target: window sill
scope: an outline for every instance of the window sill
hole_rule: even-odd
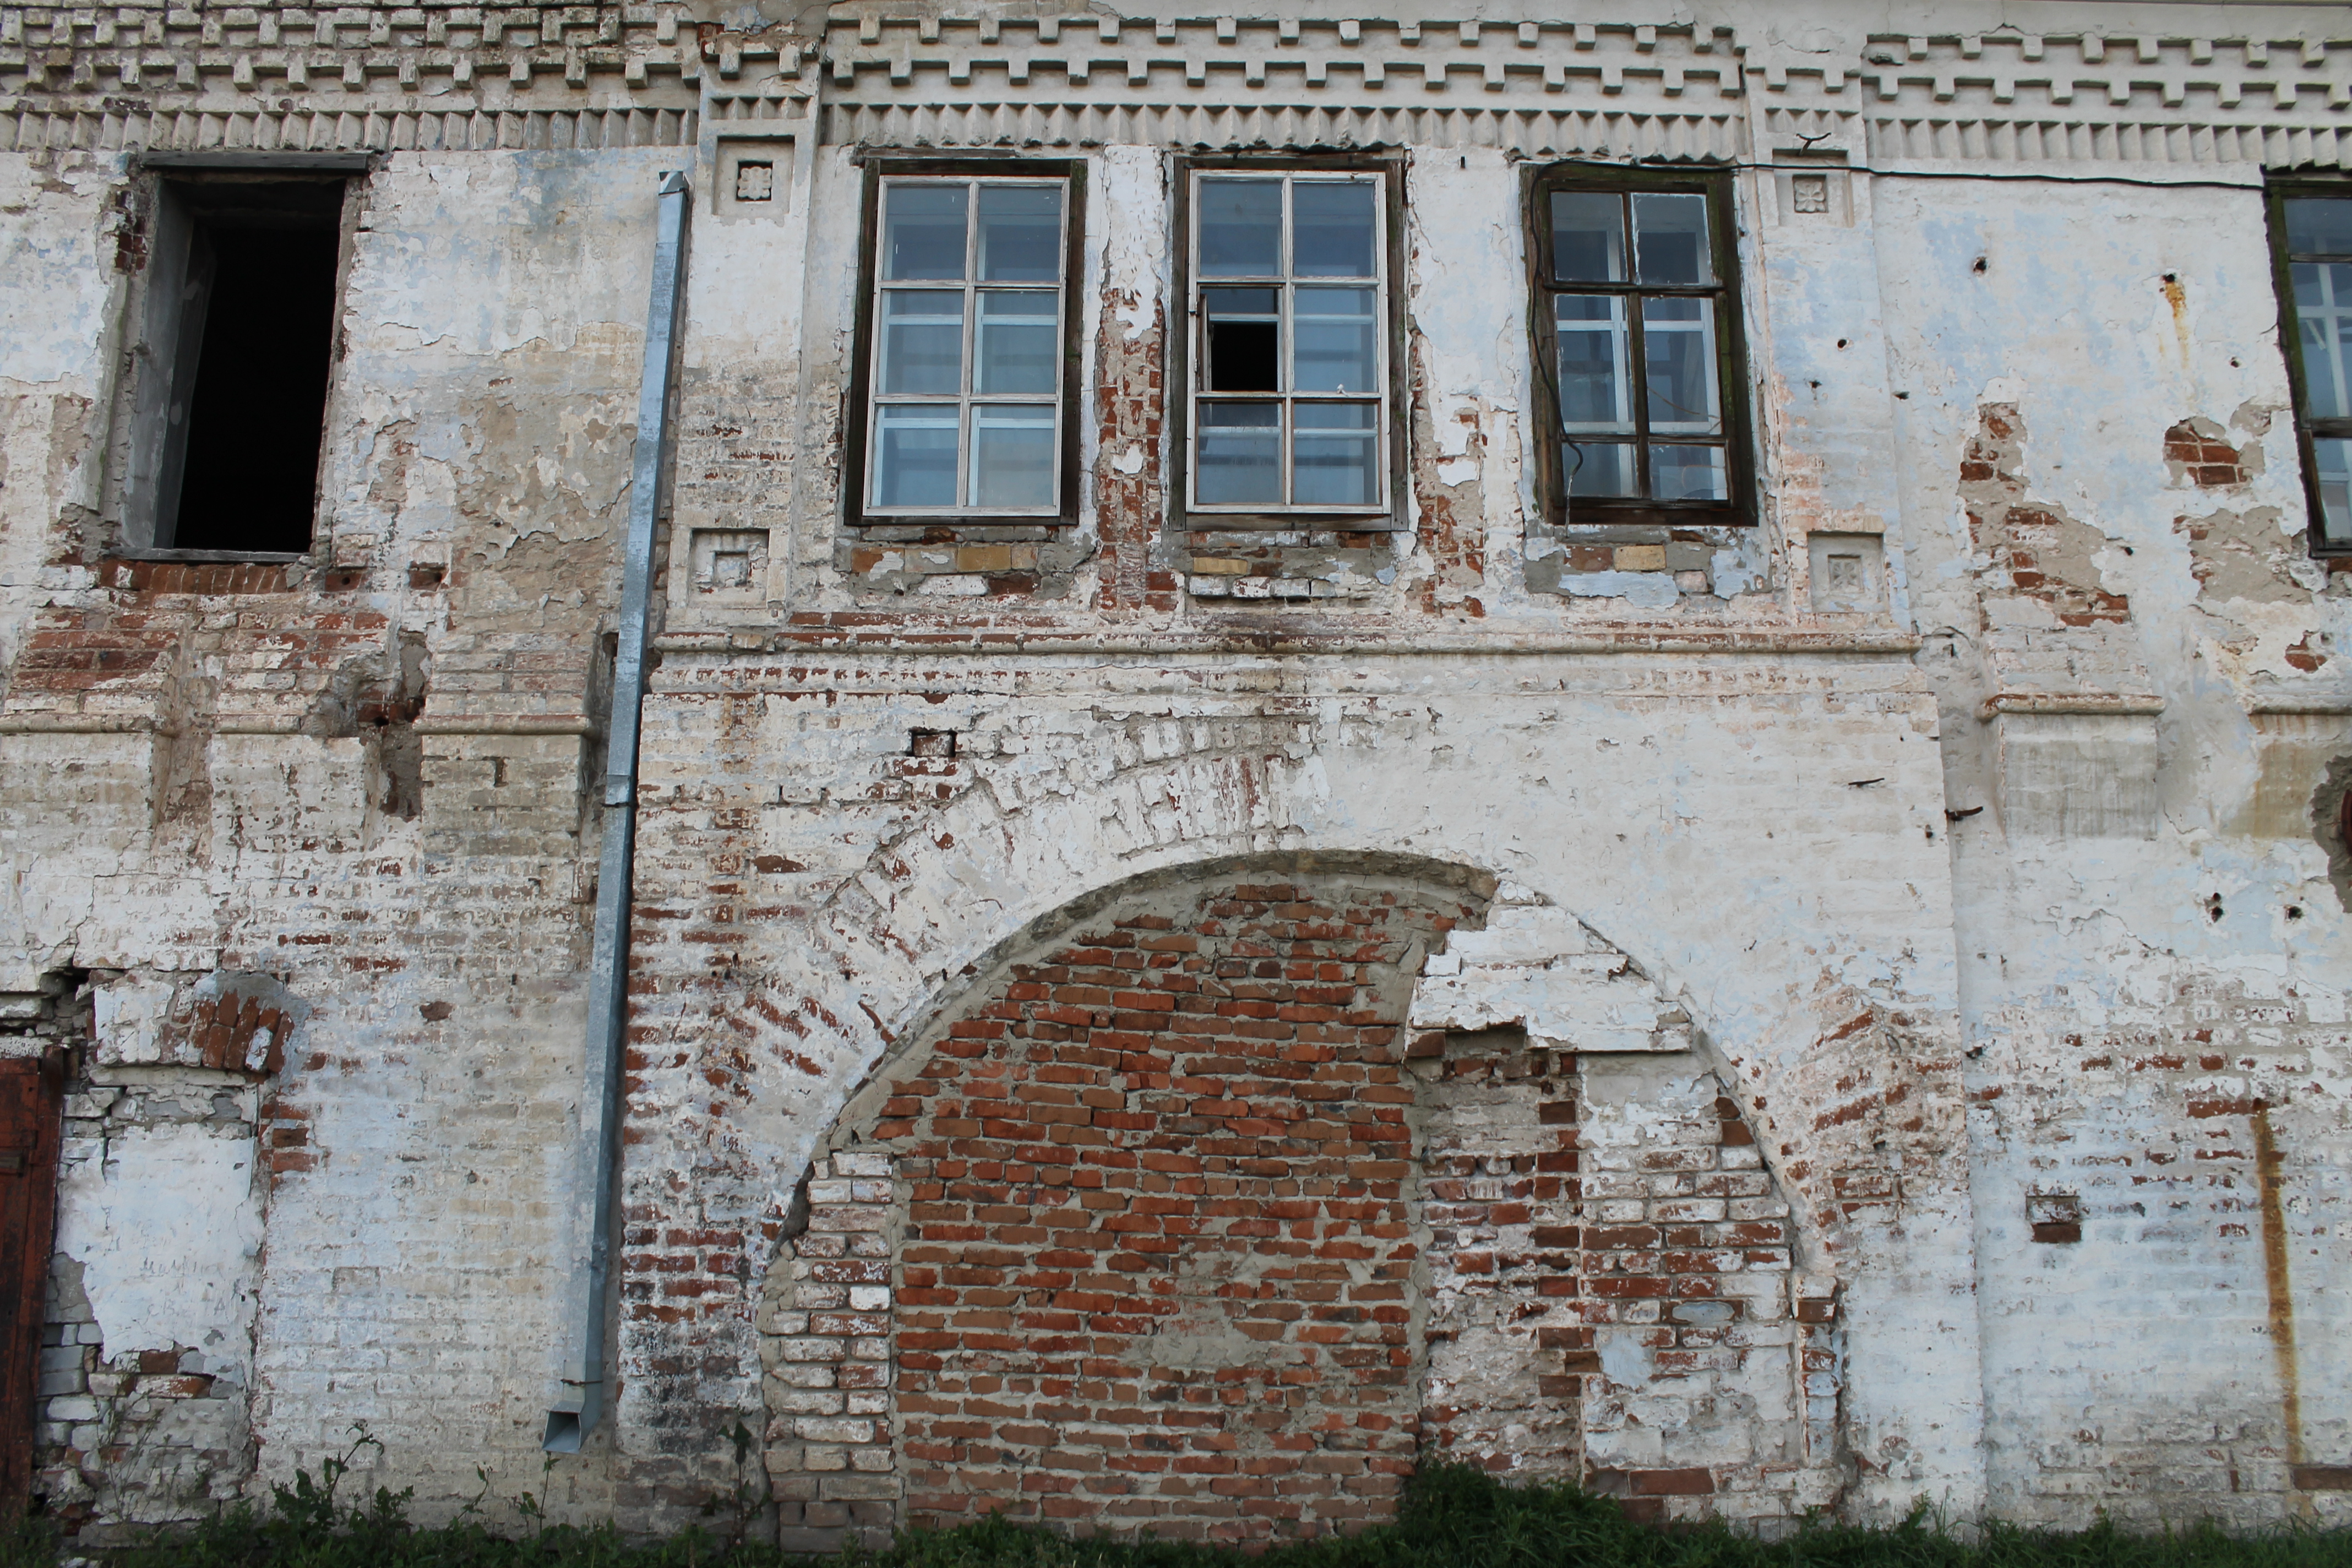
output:
[[[289,564],[302,563],[309,559],[308,552],[122,548],[108,552],[102,559],[109,561],[164,563],[184,564]]]

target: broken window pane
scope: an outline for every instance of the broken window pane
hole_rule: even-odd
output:
[[[1197,438],[1197,499],[1204,505],[1279,504],[1283,501],[1280,469],[1281,405],[1274,402],[1204,402],[1201,404],[1201,426]]]
[[[1554,277],[1562,282],[1616,282],[1624,280],[1623,204],[1619,195],[1604,192],[1553,192],[1551,198]]]
[[[1303,277],[1370,278],[1375,276],[1374,186],[1364,182],[1301,181],[1293,184],[1293,275]]]
[[[973,446],[972,501],[975,506],[995,509],[1037,509],[1050,506],[1053,502],[1055,410],[1049,405],[978,405],[973,409]]]
[[[1293,440],[1294,489],[1292,500],[1296,504],[1366,505],[1378,498],[1376,405],[1369,403],[1339,404],[1302,403],[1296,405]]]
[[[1207,277],[1278,276],[1281,271],[1280,242],[1283,182],[1266,179],[1202,178],[1199,190],[1199,251],[1201,273]]]
[[[1295,290],[1293,389],[1310,392],[1369,393],[1374,391],[1377,370],[1375,291],[1369,289],[1302,287]]]
[[[1057,294],[1043,290],[982,290],[975,353],[975,392],[986,395],[1044,395],[1055,392],[1057,383]]]
[[[1715,282],[1708,237],[1707,197],[1696,193],[1635,193],[1632,199],[1636,242],[1637,280],[1646,285],[1693,286]]]
[[[961,290],[892,290],[886,294],[880,385],[884,394],[956,395],[961,391],[963,297]]]
[[[960,416],[957,404],[887,405],[877,407],[872,503],[879,507],[947,507],[955,505]]]
[[[2352,200],[2318,198],[2291,198],[2284,201],[2290,254],[2296,255],[2352,256]]]
[[[887,279],[960,280],[964,278],[968,189],[962,184],[892,183],[887,187],[883,277]]]
[[[1629,443],[1570,442],[1565,443],[1562,469],[1570,497],[1617,498],[1633,497],[1639,493],[1634,481],[1634,447]]]
[[[1193,419],[1192,506],[1242,509],[1265,507],[1378,509],[1384,499],[1388,433],[1381,350],[1387,321],[1378,205],[1385,187],[1376,179],[1302,174],[1273,176],[1197,175],[1192,192],[1200,238],[1191,313],[1199,325],[1190,378]],[[1364,400],[1298,402],[1301,394]],[[1243,285],[1229,280],[1254,275],[1265,280]],[[1352,286],[1320,279],[1364,279]]]
[[[1210,391],[1278,391],[1279,289],[1219,288],[1202,290],[1204,326],[1206,385]]]
[[[1633,426],[1626,371],[1628,342],[1624,298],[1621,296],[1562,295],[1555,299],[1559,399],[1563,424],[1570,427],[1599,427],[1630,432]]]
[[[1063,246],[1060,188],[1051,186],[982,185],[979,194],[979,278],[985,281],[1054,281],[1059,278]]]
[[[1671,434],[1717,434],[1720,432],[1713,301],[1685,296],[1646,300],[1643,304],[1647,416],[1653,432]]]
[[[1718,447],[1660,445],[1651,447],[1651,493],[1654,499],[1668,500],[1721,500],[1728,498],[1724,450]]]

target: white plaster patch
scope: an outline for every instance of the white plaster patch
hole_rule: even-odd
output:
[[[70,1147],[61,1184],[58,1250],[83,1265],[83,1284],[109,1353],[189,1345],[202,1351],[216,1374],[246,1381],[263,1232],[261,1197],[255,1180],[257,1142],[245,1128],[229,1133],[205,1124],[178,1122],[118,1137],[76,1159]]]

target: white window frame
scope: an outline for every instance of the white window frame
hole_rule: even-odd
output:
[[[1261,168],[1234,166],[1189,170],[1188,205],[1186,405],[1185,511],[1206,516],[1388,517],[1394,511],[1391,479],[1395,388],[1392,381],[1391,329],[1394,310],[1390,251],[1389,174],[1381,171],[1297,169],[1276,165]],[[1198,499],[1202,402],[1266,402],[1281,407],[1280,469],[1286,496],[1296,492],[1294,409],[1300,404],[1372,405],[1377,499],[1370,503],[1275,502],[1204,503]],[[1298,278],[1292,269],[1293,193],[1301,183],[1367,185],[1374,195],[1373,271],[1375,367],[1372,394],[1298,393],[1289,386],[1294,368],[1296,289],[1364,286],[1363,279],[1327,277]],[[1279,179],[1283,184],[1279,275],[1202,277],[1200,259],[1202,184],[1221,180],[1265,182]],[[1270,288],[1278,291],[1277,376],[1283,389],[1271,393],[1222,393],[1207,388],[1208,321],[1202,308],[1202,289]]]
[[[1058,518],[1064,512],[1065,450],[1068,374],[1068,295],[1071,264],[1072,179],[1065,174],[885,174],[879,180],[869,257],[871,288],[861,306],[868,314],[868,342],[865,377],[865,445],[860,514],[866,521],[934,519],[1017,520]],[[1055,298],[1055,386],[1049,394],[981,394],[974,391],[980,295],[984,291],[1046,292]],[[1052,492],[1048,504],[1026,508],[984,507],[972,502],[978,453],[974,434],[974,405],[1051,406],[1054,414]],[[883,306],[895,291],[945,291],[952,288],[962,291],[961,363],[959,394],[887,394],[882,388],[888,317]],[[958,412],[957,501],[947,506],[886,506],[877,500],[877,478],[883,447],[881,410],[892,406],[942,406],[952,401]],[[978,277],[979,194],[982,187],[1054,188],[1061,193],[1055,282],[984,281]],[[887,279],[885,247],[889,236],[889,203],[894,187],[961,185],[968,189],[963,279]]]

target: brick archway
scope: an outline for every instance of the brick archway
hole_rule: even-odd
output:
[[[1713,1378],[1735,1402],[1754,1402],[1717,1373],[1748,1373],[1734,1325],[1787,1321],[1789,1239],[1744,1123],[1669,1015],[1683,1078],[1653,1091],[1633,1188],[1614,1175],[1606,1228],[1583,1213],[1578,1127],[1589,1074],[1573,1049],[1508,1026],[1415,1032],[1414,980],[1456,930],[1483,925],[1493,885],[1447,867],[1293,857],[1160,873],[1082,900],[1003,952],[848,1103],[813,1166],[806,1204],[782,1240],[762,1311],[769,1450],[787,1544],[818,1551],[901,1524],[953,1524],[990,1511],[1092,1528],[1251,1542],[1348,1528],[1384,1516],[1416,1458],[1439,1451],[1520,1474],[1561,1475],[1704,1503],[1736,1468],[1635,1457],[1618,1434],[1587,1455],[1582,1393],[1605,1334],[1637,1335],[1664,1376]],[[1544,916],[1586,975],[1639,973],[1562,914]],[[1785,1471],[1811,1440],[1790,1430],[1740,1435],[1753,1463]],[[1529,946],[1523,910],[1479,951]],[[1618,1399],[1602,1426],[1646,1419]],[[1700,1431],[1706,1458],[1728,1450]]]

